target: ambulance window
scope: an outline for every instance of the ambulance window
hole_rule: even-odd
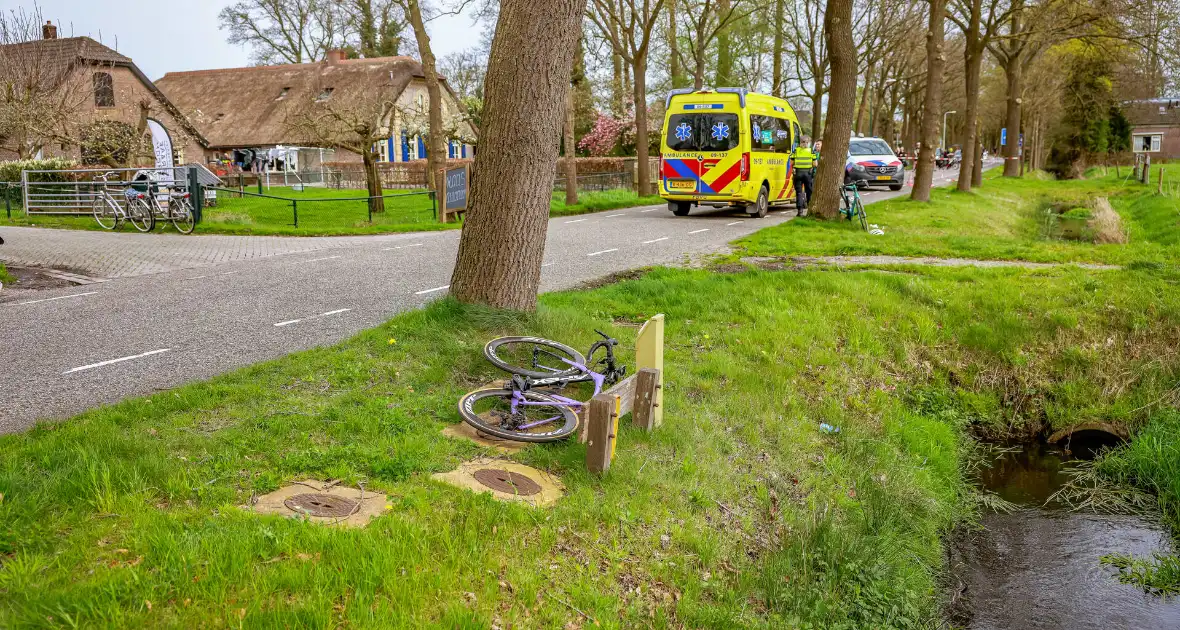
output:
[[[708,114],[702,113],[671,114],[667,125],[665,143],[670,151],[727,151],[738,146],[739,138],[739,122],[736,114],[724,113]]]
[[[793,133],[792,144],[792,149],[796,148],[800,145],[801,139],[801,131],[799,125],[796,123],[792,122]]]
[[[778,134],[783,128],[779,119],[767,116],[751,115],[750,119],[751,139],[751,147],[753,151],[775,152],[781,150],[777,141]]]
[[[788,153],[793,150],[792,135],[790,125],[790,121],[783,119],[774,119],[778,125],[775,134],[774,142],[775,152]]]

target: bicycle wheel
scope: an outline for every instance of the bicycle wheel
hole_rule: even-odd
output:
[[[96,197],[93,204],[93,215],[96,221],[103,229],[112,230],[116,228],[119,222],[119,216],[107,201],[102,197]]]
[[[184,234],[191,234],[195,227],[195,218],[189,200],[184,198],[175,198],[170,201],[169,212],[171,217],[171,221],[178,231]]]
[[[863,206],[863,202],[857,197],[856,204],[856,210],[863,230],[867,232],[868,230],[867,216]]]
[[[539,392],[529,391],[521,393],[523,400],[519,400],[515,414],[512,409],[514,390],[507,388],[496,388],[470,392],[460,399],[458,409],[465,422],[482,432],[502,439],[538,443],[556,441],[566,438],[577,430],[578,418],[570,408]]]
[[[577,351],[566,345],[546,339],[534,337],[511,336],[494,339],[486,344],[484,350],[485,357],[493,364],[509,373],[536,378],[543,378],[578,375],[582,371],[571,364],[585,365],[586,359]]]
[[[148,232],[155,228],[155,217],[153,211],[148,205],[146,201],[141,198],[136,198],[129,202],[127,210],[131,224],[138,230],[142,232]]]

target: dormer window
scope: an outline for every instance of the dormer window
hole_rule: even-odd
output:
[[[323,90],[316,98],[316,102],[324,102],[328,100],[331,96],[335,88],[328,87]]]
[[[289,87],[283,87],[279,95],[274,100],[279,101],[285,99],[291,88]]]
[[[113,79],[110,73],[104,72],[95,72],[93,75],[93,84],[95,104],[96,107],[115,107],[115,98],[113,86]]]

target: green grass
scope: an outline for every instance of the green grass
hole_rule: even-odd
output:
[[[615,209],[649,205],[656,205],[665,203],[662,198],[657,195],[638,197],[635,192],[628,190],[609,190],[607,191],[579,192],[579,204],[571,206],[565,205],[565,193],[558,191],[553,193],[550,205],[550,216],[564,216]]]
[[[218,206],[207,208],[196,233],[315,236],[373,234],[461,228],[461,223],[438,224],[431,197],[421,191],[386,190],[386,211],[369,218],[367,201],[354,199],[366,195],[365,190],[341,190],[309,187],[300,192],[288,187],[271,187],[264,193],[285,199],[251,196],[219,191]],[[639,197],[633,192],[625,190],[580,192],[578,205],[565,206],[563,193],[554,193],[550,205],[551,217],[662,203],[658,196]],[[0,214],[0,225],[16,225],[93,230],[101,229],[90,216],[27,216],[18,206],[9,220]],[[159,226],[159,230],[170,231],[171,226]],[[298,213],[298,227],[294,226],[296,209]],[[133,227],[125,225],[123,231],[133,231]],[[289,199],[297,200],[294,210]],[[247,194],[257,190],[247,188]]]
[[[9,284],[15,282],[15,278],[8,273],[6,268],[3,263],[0,263],[0,284]]]
[[[538,315],[524,318],[442,302],[399,317],[338,346],[309,351],[188,386],[94,410],[63,423],[0,439],[0,626],[50,625],[203,627],[238,624],[253,627],[348,625],[362,627],[561,627],[578,619],[566,602],[610,627],[922,627],[936,618],[941,534],[972,511],[959,464],[965,428],[992,408],[1003,416],[1007,388],[1037,386],[1080,414],[1125,414],[1169,385],[1177,366],[1141,344],[1176,345],[1180,300],[1154,272],[919,270],[901,274],[870,272],[714,272],[660,269],[641,278],[589,291],[545,295]],[[461,393],[498,377],[479,353],[484,340],[505,333],[541,334],[586,346],[599,326],[630,341],[634,323],[658,311],[668,314],[666,424],[650,436],[624,427],[614,468],[601,480],[583,472],[583,446],[571,443],[528,448],[517,459],[560,475],[570,494],[549,511],[502,504],[428,479],[480,453],[474,445],[441,437],[440,429],[459,420],[453,406]],[[389,511],[364,530],[346,531],[242,512],[250,497],[306,477],[337,478],[390,494]],[[1065,396],[1051,384],[1109,378],[1121,373],[1127,402]],[[1090,350],[1117,338],[1114,360]],[[949,392],[955,404],[931,404],[932,392]],[[841,427],[838,436],[819,433],[820,421]]]
[[[1143,429],[1120,472],[1124,481],[1175,493],[1175,458],[1156,466],[1151,457],[1174,452],[1178,432],[1158,415],[1180,376],[1180,275],[1164,265],[1135,265],[1119,271],[923,268],[781,271],[729,266],[707,269],[659,269],[603,288],[543,295],[537,315],[513,315],[441,301],[331,347],[315,349],[0,438],[0,627],[455,627],[764,628],[926,628],[938,625],[943,534],[981,509],[964,472],[973,434],[1016,434],[1100,419]],[[480,355],[484,340],[502,334],[538,334],[586,347],[599,327],[631,343],[637,323],[659,311],[667,315],[665,423],[650,436],[623,424],[615,463],[603,479],[584,472],[584,447],[575,443],[532,446],[512,458],[559,475],[569,492],[553,509],[533,510],[439,484],[428,476],[486,452],[439,432],[459,420],[454,405],[461,394],[501,376]],[[308,477],[339,480],[389,494],[388,511],[363,530],[341,530],[244,512],[251,497]],[[783,252],[808,241],[790,229],[812,230],[818,252],[848,237],[841,225],[798,221],[746,240]],[[981,226],[997,224],[989,240],[1029,241],[1019,218],[993,202],[969,219]],[[1165,214],[1142,190],[1129,215],[1164,246]],[[898,247],[941,247],[949,236],[892,231]],[[927,214],[953,217],[940,203],[908,206],[914,226]],[[990,182],[998,196],[1030,182]],[[841,428],[837,435],[818,431],[821,421]],[[1074,184],[1062,183],[1052,194],[1072,194]]]
[[[1117,178],[1112,170],[1093,179],[1063,182],[1032,176],[1022,179],[1004,179],[996,170],[989,171],[982,187],[965,194],[947,187],[932,190],[932,203],[924,204],[901,197],[868,205],[869,222],[882,226],[885,236],[868,235],[847,222],[795,221],[756,233],[738,242],[744,254],[759,256],[822,255],[870,255],[925,256],[1057,262],[1083,262],[1116,264],[1149,263],[1170,263],[1180,256],[1180,197],[1154,195],[1155,185],[1145,186]],[[1099,245],[1046,238],[1044,210],[1050,203],[1079,204],[1097,195],[1109,196],[1131,235],[1127,245]],[[1165,166],[1166,180],[1180,181],[1180,165]]]

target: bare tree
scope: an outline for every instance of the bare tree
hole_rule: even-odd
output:
[[[29,12],[21,9],[0,15],[0,146],[15,153],[22,159],[33,157],[45,146],[52,143],[73,143],[79,134],[81,121],[78,114],[93,96],[93,86],[78,71],[77,60],[63,60],[56,50],[39,44],[43,20],[39,8]]]
[[[927,40],[926,45],[927,73],[920,138],[921,144],[911,198],[918,201],[929,201],[935,165],[934,151],[939,139],[938,134],[942,116],[943,67],[945,62],[944,39],[945,0],[929,0],[929,25],[926,36]]]
[[[654,29],[659,19],[665,0],[591,0],[590,18],[601,32],[610,38],[613,50],[631,67],[633,74],[633,95],[635,111],[638,188],[639,196],[648,196],[650,187],[649,142],[646,89],[648,55]]]
[[[348,28],[355,37],[355,52],[365,58],[396,56],[400,54],[403,41],[403,35],[409,25],[404,9],[396,0],[333,0],[341,5],[346,16]]]
[[[829,66],[827,42],[824,31],[825,19],[824,7],[820,0],[792,0],[787,8],[791,29],[786,32],[787,41],[795,66],[795,74],[798,79],[802,93],[812,101],[812,115],[811,138],[819,138],[823,118],[821,114],[823,99],[828,90],[827,77]]]
[[[484,78],[486,71],[486,58],[471,50],[465,50],[449,54],[439,59],[437,65],[441,74],[460,99],[477,98],[482,99]]]
[[[772,68],[771,95],[782,98],[785,92],[785,83],[783,75],[784,33],[785,26],[784,21],[784,8],[785,0],[774,0],[773,28]]]
[[[418,0],[400,0],[413,30],[416,39],[426,85],[429,104],[429,129],[427,147],[427,181],[430,187],[438,189],[438,171],[445,165],[446,155],[446,140],[442,133],[442,105],[441,84],[436,67],[436,60],[432,50],[430,38],[426,28],[421,5]]]
[[[290,136],[310,146],[338,149],[360,155],[364,166],[370,210],[374,213],[385,212],[378,163],[377,144],[390,136],[396,96],[401,90],[393,83],[393,71],[388,76],[375,73],[370,80],[353,82],[349,88],[336,89],[333,85],[322,84],[309,91],[306,99],[291,103],[285,111],[285,125]]]
[[[840,199],[839,186],[843,185],[844,171],[844,157],[847,153],[852,126],[856,91],[857,58],[852,33],[852,0],[827,0],[824,24],[824,33],[831,66],[831,85],[822,146],[822,158],[818,165],[815,195],[810,209],[820,218],[832,218],[837,215]]]
[[[675,12],[683,21],[682,27],[689,35],[685,45],[676,49],[681,64],[692,69],[694,90],[699,90],[704,87],[706,68],[710,50],[721,34],[733,23],[753,11],[754,2],[739,0],[669,0],[670,12],[675,4]],[[732,74],[732,59],[722,69],[720,63],[717,77],[714,83],[719,86],[723,71],[725,80],[729,80]],[[729,46],[725,46],[727,56]]]
[[[957,188],[962,191],[969,191],[974,184],[976,148],[980,141],[978,137],[978,114],[981,72],[985,53],[995,34],[999,25],[1008,20],[1008,11],[1013,7],[1004,0],[951,0],[948,6],[948,18],[957,25],[964,35],[965,90],[966,102],[962,119],[965,138]]]
[[[571,60],[587,0],[501,0],[499,21],[492,43],[485,89],[486,123],[481,131],[481,149],[476,156],[471,201],[451,285],[452,294],[461,301],[517,310],[535,310],[545,240],[553,171],[537,174],[538,164],[553,169],[558,157],[558,139],[572,70]],[[521,107],[521,94],[529,95],[527,107]],[[532,172],[537,177],[520,176]]]
[[[343,27],[338,5],[332,0],[241,0],[234,4],[223,8],[218,15],[221,29],[229,31],[228,43],[245,45],[251,48],[253,61],[260,65],[283,63],[301,64],[321,60],[327,51],[343,46],[345,42]]]
[[[565,155],[566,199],[566,205],[571,206],[578,203],[576,151],[576,122],[577,94],[581,84],[585,79],[585,72],[583,58],[583,49],[580,36],[573,57],[571,79],[566,100],[565,122],[563,143]]]

